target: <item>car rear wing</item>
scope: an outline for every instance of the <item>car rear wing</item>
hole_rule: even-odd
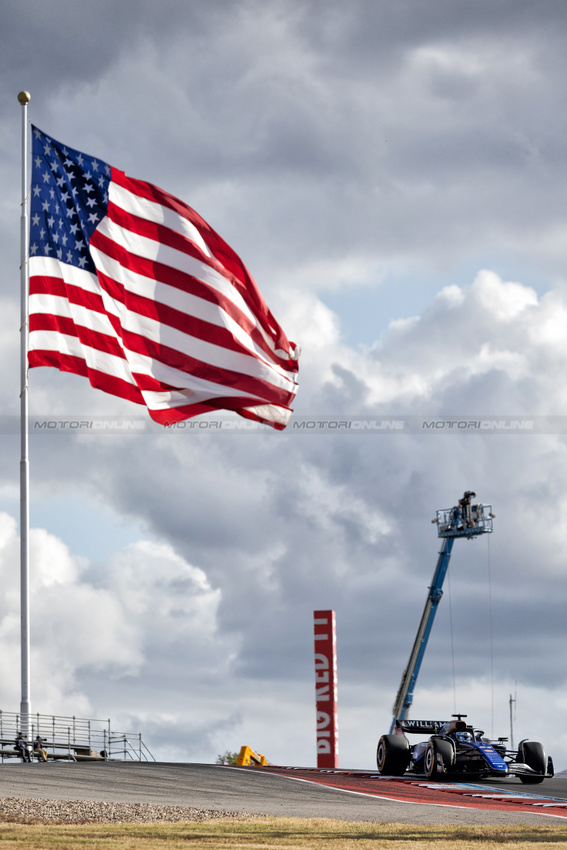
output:
[[[400,720],[396,719],[393,730],[395,734],[426,734],[430,735],[439,733],[441,729],[448,721],[415,720],[411,719]]]

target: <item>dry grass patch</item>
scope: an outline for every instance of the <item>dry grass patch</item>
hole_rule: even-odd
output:
[[[10,842],[10,850],[33,850],[37,849],[78,850],[82,848],[104,848],[108,850],[148,850],[165,847],[169,850],[196,848],[219,850],[243,848],[247,850],[281,850],[285,848],[312,848],[316,850],[360,850],[382,848],[391,850],[417,850],[418,845],[426,843],[429,850],[476,850],[504,845],[511,850],[556,848],[567,843],[567,825],[491,827],[414,826],[397,824],[353,823],[323,819],[273,818],[252,818],[248,820],[228,820],[199,823],[194,822],[137,824],[37,824],[0,822],[0,842]]]

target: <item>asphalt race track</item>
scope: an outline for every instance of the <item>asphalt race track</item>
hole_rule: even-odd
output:
[[[451,824],[490,825],[523,823],[549,825],[567,820],[567,777],[559,776],[535,786],[522,785],[518,779],[469,784],[427,782],[418,778],[389,779],[374,773],[359,771],[326,771],[292,768],[232,768],[218,765],[134,762],[21,764],[8,762],[0,765],[0,797],[32,798],[118,802],[139,802],[168,805],[178,805],[282,816],[317,817],[378,822],[394,822],[414,824]]]

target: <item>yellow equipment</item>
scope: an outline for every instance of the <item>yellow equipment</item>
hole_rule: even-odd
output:
[[[239,753],[236,763],[239,766],[249,766],[253,765],[262,766],[269,764],[264,755],[255,753],[249,746],[242,746]]]

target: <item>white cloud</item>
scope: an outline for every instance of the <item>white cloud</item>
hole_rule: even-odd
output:
[[[221,595],[220,589],[213,590],[202,569],[191,566],[168,545],[145,541],[141,541],[114,555],[105,570],[96,569],[91,575],[99,582],[103,575],[106,586],[112,595],[120,599],[124,608],[125,619],[136,622],[145,633],[145,643],[150,642],[154,645],[164,642],[176,642],[181,640],[206,641],[214,638],[216,629],[216,615]]]
[[[97,671],[114,681],[141,676],[148,663],[148,654],[185,643],[193,647],[214,644],[216,636],[216,614],[221,591],[212,589],[203,571],[188,564],[167,545],[141,541],[115,554],[106,565],[92,566],[84,559],[72,555],[65,544],[43,529],[32,529],[30,536],[30,613],[32,644],[32,675],[39,688],[37,709],[43,713],[65,713],[70,700],[76,705],[75,712],[91,713],[97,696],[76,684],[81,671],[86,677]],[[0,611],[0,640],[6,686],[3,699],[15,699],[19,651],[19,542],[15,521],[5,514],[0,514],[0,579],[5,590]]]

